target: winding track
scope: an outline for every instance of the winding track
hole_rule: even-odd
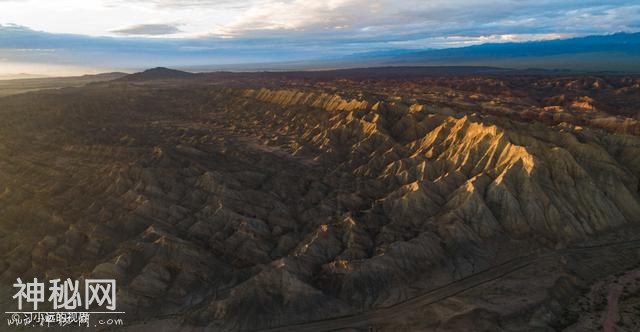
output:
[[[396,318],[403,313],[410,312],[418,308],[439,302],[463,292],[490,282],[522,269],[532,264],[551,259],[558,259],[566,255],[579,254],[592,254],[604,251],[640,248],[640,239],[591,246],[577,247],[530,255],[510,260],[491,268],[429,291],[421,295],[393,305],[354,315],[340,317],[296,325],[285,326],[268,329],[262,331],[298,331],[313,332],[332,331],[346,329],[365,329],[371,326]]]

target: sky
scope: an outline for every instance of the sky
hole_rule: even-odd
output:
[[[180,67],[274,62],[337,58],[351,54],[399,49],[420,49],[457,47],[482,43],[554,39],[599,34],[640,31],[640,2],[636,0],[604,1],[574,0],[355,0],[57,0],[0,0],[0,75],[23,73],[54,75],[67,75],[115,70],[129,71],[156,66]]]

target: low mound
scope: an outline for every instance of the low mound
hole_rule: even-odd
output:
[[[161,67],[149,69],[142,72],[131,74],[118,79],[120,81],[128,81],[132,82],[139,81],[166,80],[175,79],[189,79],[197,77],[198,75],[193,73],[182,71]]]

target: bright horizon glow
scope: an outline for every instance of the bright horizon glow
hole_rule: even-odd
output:
[[[2,70],[0,70],[0,80],[7,79],[22,78],[23,75],[48,76],[53,77],[76,76],[89,75],[103,73],[113,71],[119,71],[109,68],[85,67],[66,65],[61,65],[41,63],[31,63],[9,62],[0,62],[2,66]]]
[[[634,0],[611,1],[577,0],[558,1],[542,0],[461,0],[457,1],[445,0],[210,0],[0,0],[0,76],[22,72],[55,75],[84,73],[155,66],[199,66],[310,60],[346,56],[351,54],[400,49],[450,48],[487,43],[515,42],[552,39],[640,30],[640,5]]]

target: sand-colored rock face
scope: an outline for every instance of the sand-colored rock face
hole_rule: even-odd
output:
[[[606,232],[633,227],[640,222],[640,138],[585,126],[529,122],[390,95],[340,94],[306,88],[199,85],[186,88],[122,83],[0,99],[0,235],[3,239],[0,275],[7,282],[18,276],[92,276],[118,279],[120,302],[130,321],[160,317],[180,317],[180,324],[219,330],[255,330],[370,312],[399,303],[513,259],[546,250],[560,250],[597,238]],[[444,320],[441,329],[456,330],[477,317],[490,327],[519,313],[472,307],[465,303],[457,313],[430,312]],[[529,312],[549,299],[541,295],[537,303],[520,310]],[[536,325],[552,324],[556,318],[550,314]],[[573,106],[586,110],[591,101],[584,99]]]
[[[366,109],[367,102],[290,91],[278,92],[264,90],[257,94],[245,93],[260,101],[272,103],[284,108],[310,105],[328,113],[329,122],[326,128],[304,142],[330,155],[343,169],[374,178],[386,185],[386,192],[377,199],[383,202],[388,216],[393,219],[413,221],[433,217],[439,220],[424,220],[426,224],[468,223],[465,214],[488,222],[474,222],[486,226],[496,224],[496,229],[476,229],[468,241],[483,231],[487,237],[503,233],[525,236],[532,232],[556,242],[566,243],[608,228],[635,221],[640,212],[637,190],[637,165],[625,165],[616,160],[615,147],[597,142],[600,137],[584,142],[585,135],[596,135],[582,130],[527,126],[497,119],[466,115],[459,118],[430,112],[422,105],[400,106],[396,104],[377,103],[374,107]],[[287,127],[295,126],[295,122],[290,122]],[[473,229],[472,225],[458,226]],[[309,122],[299,125],[309,127]]]

